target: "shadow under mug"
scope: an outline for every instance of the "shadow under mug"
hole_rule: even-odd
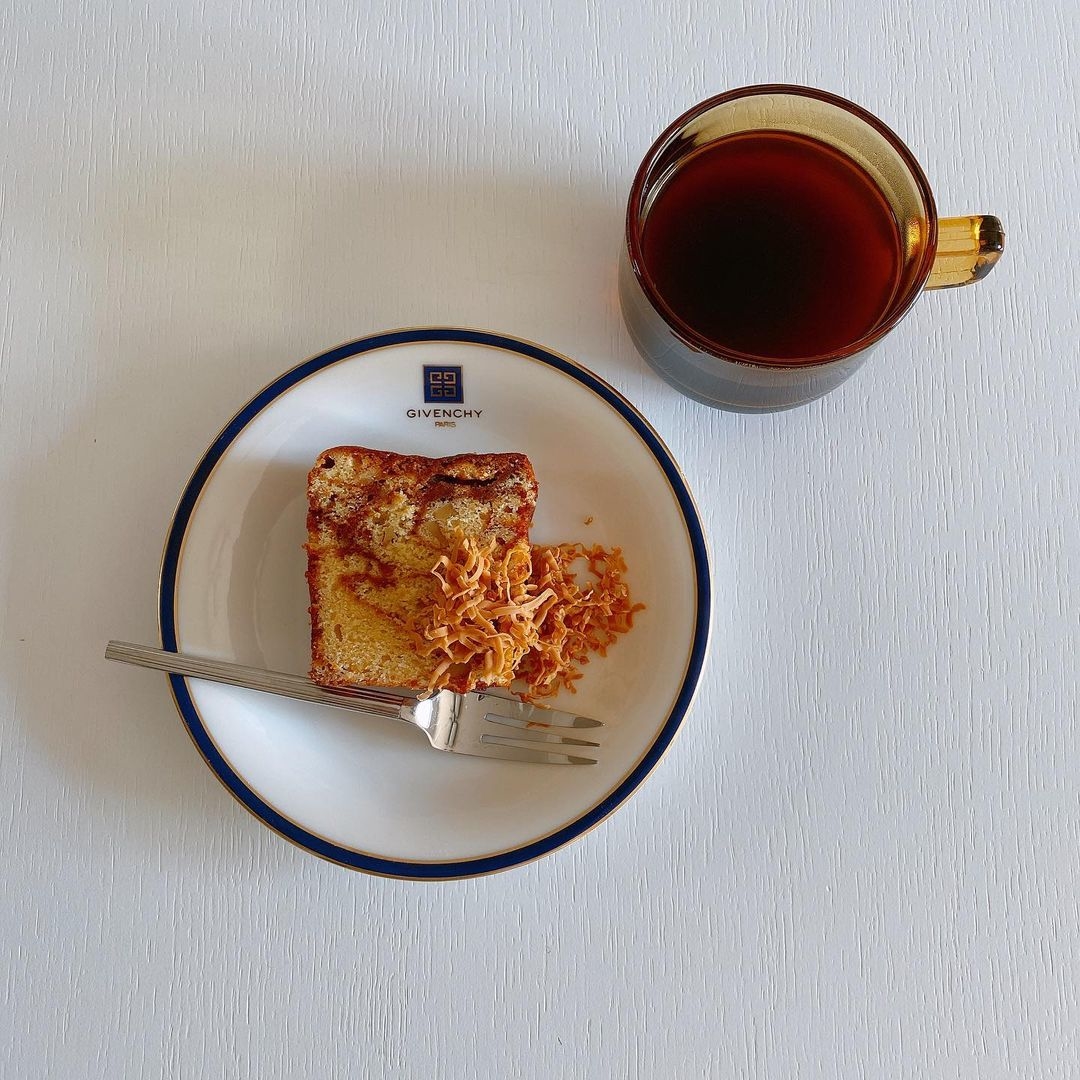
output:
[[[847,379],[865,360],[869,351],[900,321],[923,290],[969,284],[987,275],[1004,249],[1004,233],[999,219],[987,215],[939,219],[928,181],[911,152],[887,126],[857,105],[825,92],[800,86],[763,85],[742,88],[705,100],[681,116],[657,139],[636,173],[629,200],[619,276],[620,303],[629,332],[642,356],[662,377],[686,395],[713,407],[742,412],[770,412],[795,407],[820,397]],[[727,137],[757,132],[788,133],[823,142],[861,168],[887,202],[896,223],[901,247],[897,283],[886,309],[866,333],[848,344],[822,355],[779,359],[738,351],[708,337],[679,316],[663,297],[644,257],[644,238],[650,211],[664,187],[689,158]]]

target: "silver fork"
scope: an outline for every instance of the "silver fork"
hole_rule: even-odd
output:
[[[582,729],[603,727],[601,721],[488,693],[458,694],[445,690],[423,699],[406,692],[369,688],[326,688],[302,676],[271,671],[124,642],[109,641],[105,658],[138,666],[203,679],[408,722],[423,731],[434,749],[474,756],[535,763],[580,765],[597,763],[596,757],[545,749],[537,744],[590,748],[594,751],[601,744],[561,733],[558,729]],[[516,744],[524,742],[534,745],[527,747]]]

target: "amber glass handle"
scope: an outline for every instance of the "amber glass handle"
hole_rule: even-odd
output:
[[[925,287],[931,289],[968,285],[985,277],[997,262],[1004,249],[1004,232],[1000,219],[987,215],[939,219],[938,226],[938,241],[935,260]]]

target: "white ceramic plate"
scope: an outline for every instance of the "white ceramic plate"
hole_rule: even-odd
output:
[[[344,345],[298,365],[256,396],[226,427],[199,464],[179,504],[166,545],[159,600],[163,647],[280,670],[306,672],[309,659],[308,599],[305,579],[306,475],[320,451],[340,443],[435,456],[466,452],[524,451],[533,463],[540,490],[532,537],[538,544],[580,540],[623,548],[634,599],[647,605],[631,632],[585,669],[572,708],[605,721],[598,766],[551,766],[501,762],[436,752],[420,733],[403,724],[170,675],[177,706],[200,752],[231,792],[271,828],[317,855],[369,873],[436,880],[490,873],[535,859],[574,839],[608,815],[634,791],[665,751],[688,708],[707,648],[710,594],[707,559],[699,519],[678,468],[652,429],[616,391],[572,361],[524,341],[470,329],[428,328],[390,332]]]

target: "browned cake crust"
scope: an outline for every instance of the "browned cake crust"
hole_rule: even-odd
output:
[[[311,599],[312,679],[326,685],[364,685],[427,689],[439,660],[420,655],[412,631],[433,608],[438,582],[430,571],[460,533],[481,542],[529,549],[528,535],[537,498],[537,484],[529,459],[523,454],[468,454],[439,458],[404,455],[343,445],[323,452],[308,476],[308,580]],[[462,693],[477,686],[476,670],[453,671],[449,688]]]

